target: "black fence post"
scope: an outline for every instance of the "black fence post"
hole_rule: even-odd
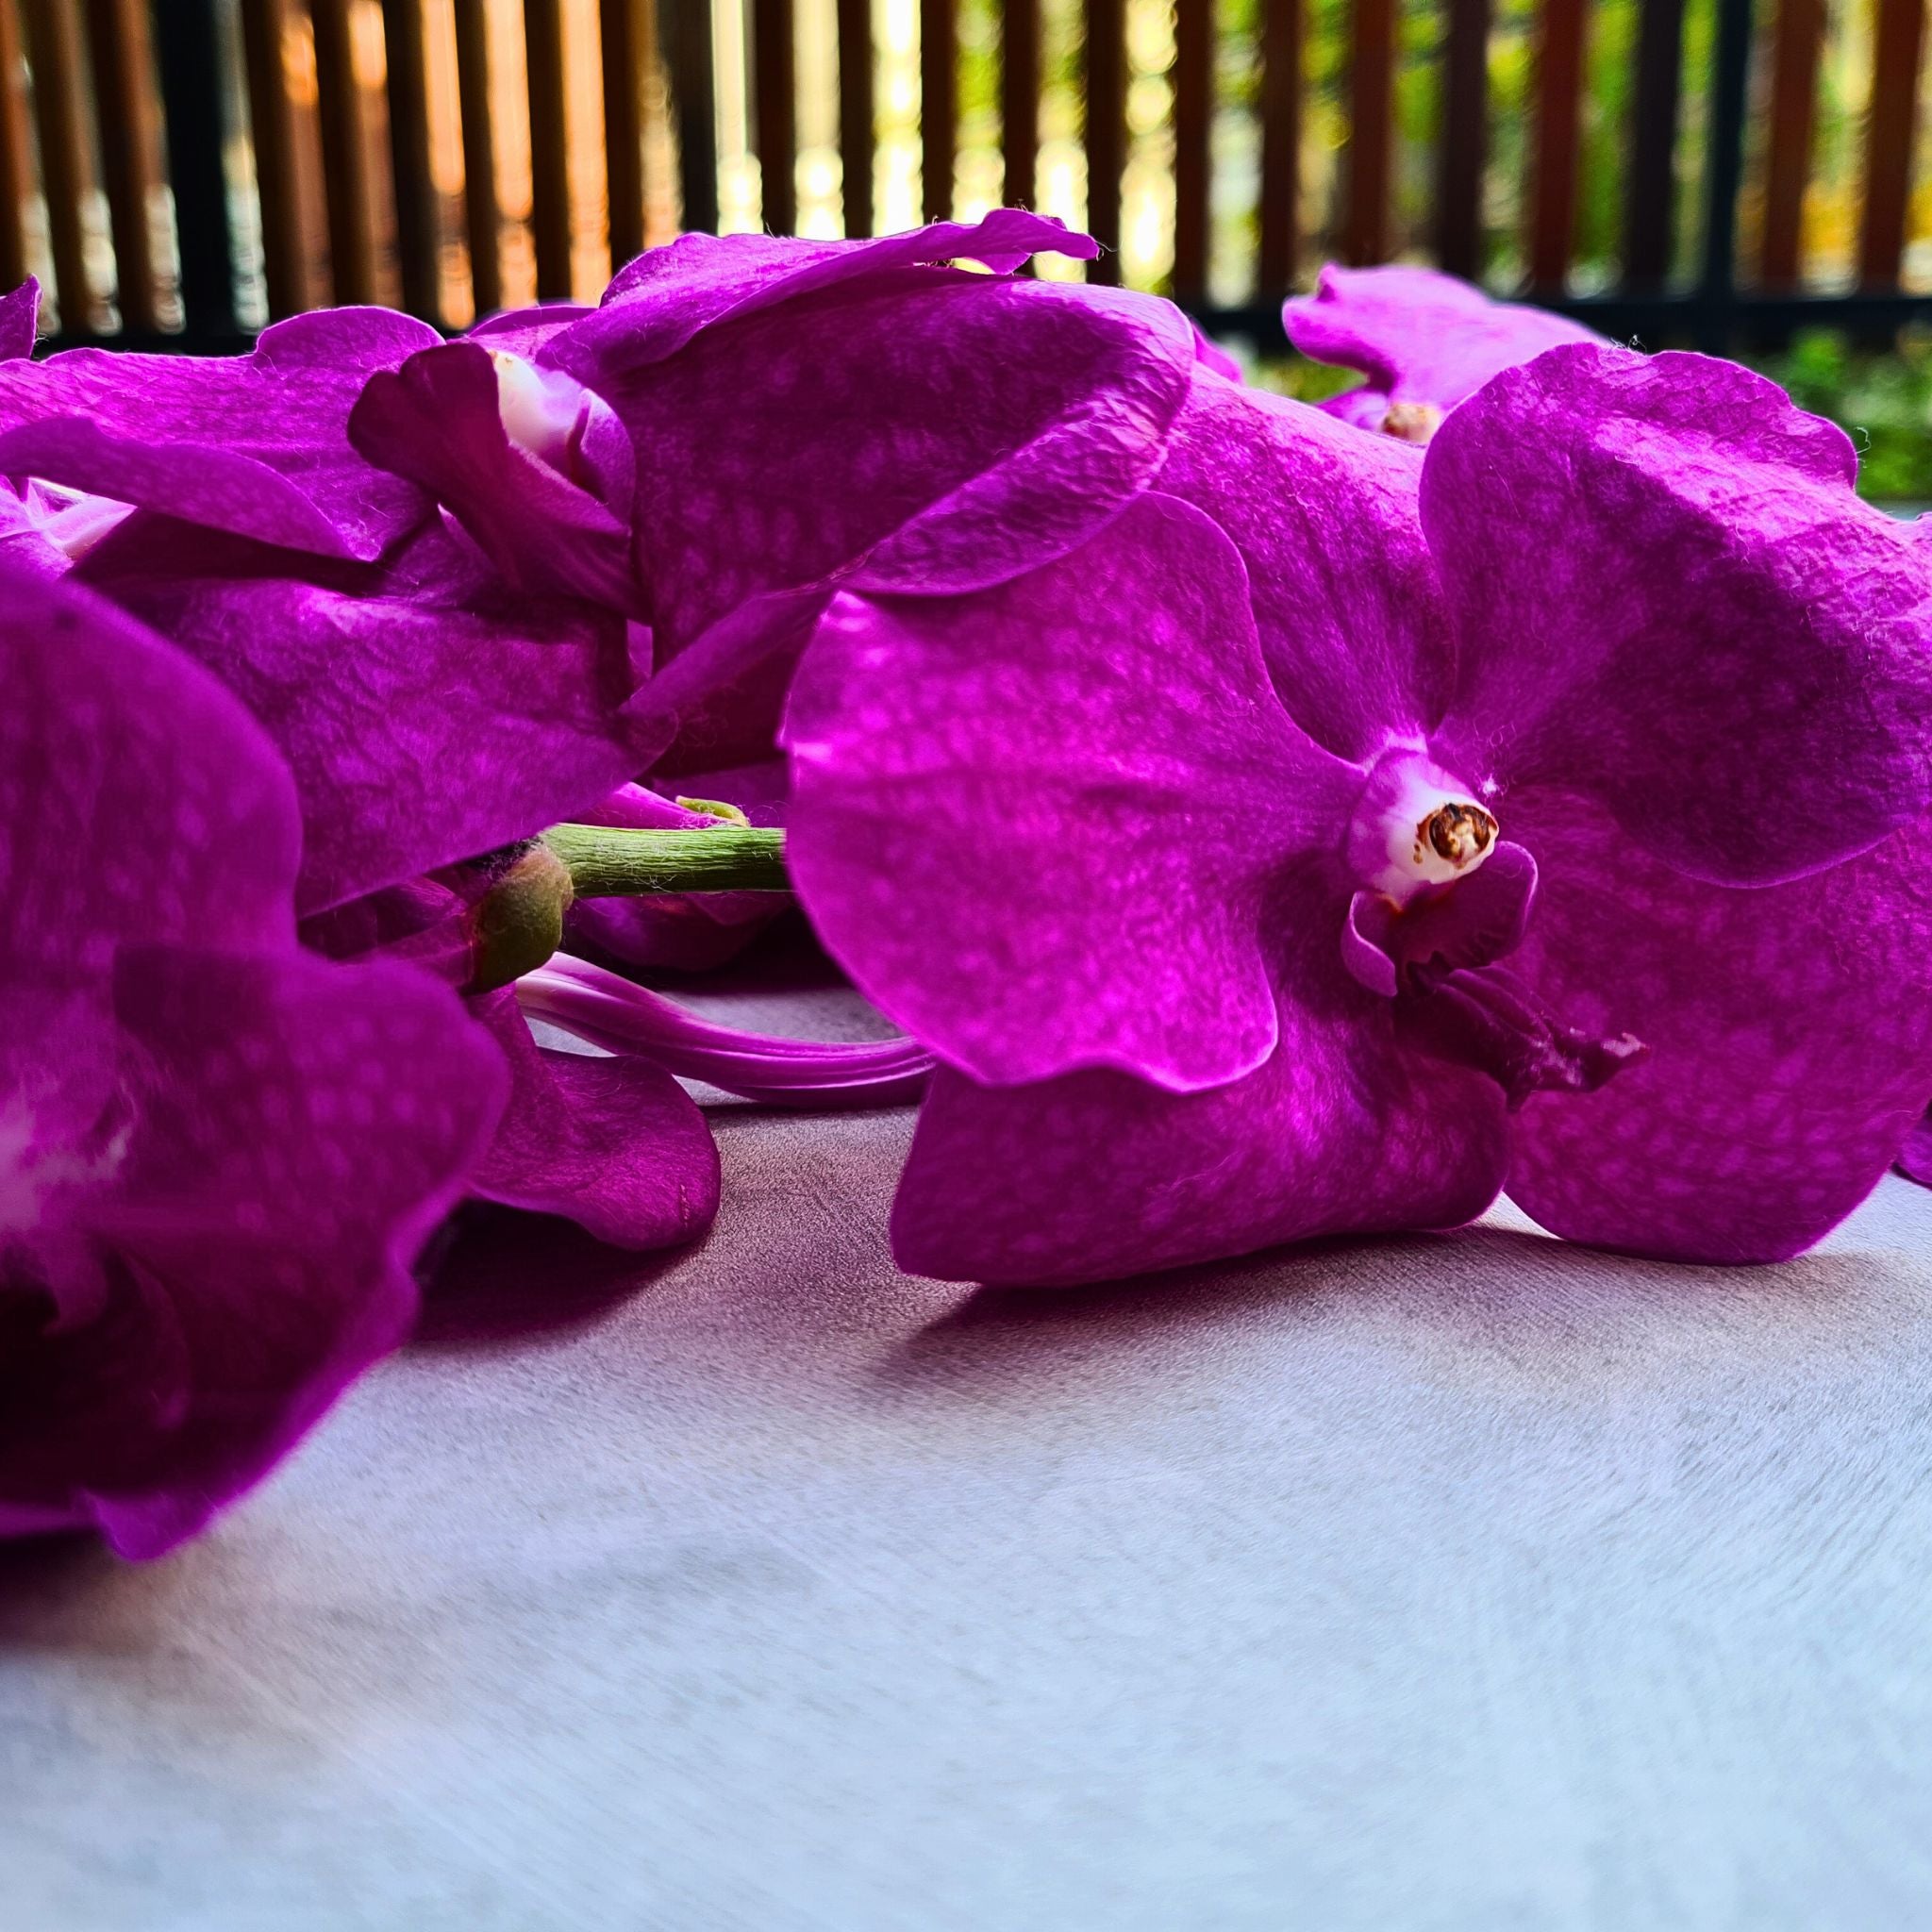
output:
[[[659,38],[670,76],[673,112],[678,142],[683,228],[715,232],[719,220],[711,7],[708,0],[659,0]]]
[[[1735,266],[1738,203],[1742,175],[1744,132],[1753,21],[1753,0],[1718,0],[1716,50],[1711,81],[1704,249],[1693,330],[1699,348],[1721,354],[1729,347],[1735,321]]]
[[[168,147],[168,175],[173,192],[186,336],[225,346],[236,333],[234,270],[225,164],[221,52],[215,0],[155,0],[155,42]]]

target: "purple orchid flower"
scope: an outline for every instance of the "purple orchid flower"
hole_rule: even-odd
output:
[[[692,651],[708,653],[708,700],[687,708],[667,771],[708,769],[769,757],[791,662],[836,586],[953,592],[999,580],[1075,546],[1153,477],[1194,365],[1194,332],[1172,306],[1115,291],[1015,281],[1010,271],[1041,249],[1091,257],[1095,244],[1043,217],[1004,209],[976,224],[941,224],[908,235],[841,242],[691,235],[622,269],[591,314],[505,318],[467,341],[430,350],[369,386],[351,426],[358,448],[425,488],[497,558],[623,609],[646,600],[658,669]],[[628,438],[632,465],[585,458],[607,407]],[[584,425],[575,455],[558,425]],[[996,272],[976,275],[951,265],[968,258]]]
[[[671,735],[671,722],[638,698],[638,657],[647,646],[621,618],[574,601],[508,592],[468,543],[431,522],[379,566],[317,560],[146,513],[121,525],[76,566],[77,577],[142,619],[222,678],[263,722],[294,772],[305,812],[305,854],[299,901],[304,915],[524,839],[594,804],[645,765]]]
[[[470,545],[431,524],[384,566],[313,563],[297,576],[291,554],[142,513],[84,558],[75,575],[152,624],[238,693],[270,733],[295,774],[306,836],[297,900],[309,941],[339,959],[382,955],[468,988],[475,961],[472,902],[425,876],[525,840],[607,797],[669,737],[669,719],[633,706],[635,671],[625,620],[576,602],[508,594],[487,575]],[[572,1216],[601,1239],[643,1249],[679,1243],[704,1232],[718,1208],[718,1158],[699,1110],[666,1070],[637,1058],[614,1066],[537,1049],[511,999],[483,995],[470,1005],[508,1059],[513,1087],[496,1142],[472,1177],[473,1191],[512,1206]]]
[[[192,524],[324,557],[373,560],[424,521],[430,500],[412,482],[369,464],[351,448],[346,432],[350,410],[367,379],[441,340],[426,324],[380,308],[346,308],[298,316],[267,328],[246,357],[201,358],[77,348],[39,362],[0,358],[0,477],[28,477],[124,504],[136,503]],[[8,301],[32,308],[31,284]]]
[[[1550,1231],[1582,1241],[1686,1260],[1774,1260],[1814,1242],[1871,1190],[1932,1090],[1932,898],[1909,843],[1932,771],[1932,572],[1902,528],[1856,500],[1849,443],[1754,375],[1703,358],[1572,346],[1496,378],[1446,420],[1425,456],[1316,411],[1204,380],[1161,483],[1074,555],[991,591],[951,600],[842,594],[807,654],[785,726],[795,773],[790,862],[808,915],[865,992],[941,1059],[893,1212],[894,1253],[912,1272],[1001,1282],[1074,1282],[1197,1261],[1320,1234],[1452,1226],[1481,1213],[1502,1187]]]
[[[205,391],[166,391],[158,443],[186,468],[205,431],[195,410],[209,398],[206,436],[225,435],[225,397],[266,387],[259,436],[332,510],[379,508],[391,523],[345,526],[381,539],[381,558],[368,561],[280,536],[160,485],[130,438],[101,448],[84,481],[103,493],[61,513],[75,517],[108,502],[107,526],[66,545],[49,486],[36,479],[22,502],[43,571],[58,566],[152,626],[226,685],[253,712],[293,771],[304,827],[296,905],[312,941],[339,958],[380,953],[464,987],[474,948],[425,875],[528,838],[596,803],[647,764],[672,735],[673,716],[635,701],[649,638],[617,612],[505,580],[472,541],[443,525],[427,495],[366,463],[349,447],[345,426],[373,352],[397,333],[360,314],[340,330],[348,376],[275,382],[233,364]],[[692,1238],[716,1213],[717,1158],[700,1113],[668,1073],[640,1058],[611,1067],[538,1051],[511,1001],[479,999],[474,1015],[508,1057],[515,1081],[497,1142],[473,1177],[474,1191],[516,1205],[572,1214],[603,1238],[648,1248]],[[14,436],[43,438],[29,455],[37,468],[68,419],[51,416]],[[285,374],[288,343],[272,330],[252,362]],[[372,901],[377,910],[331,924],[321,915]],[[402,902],[418,928],[392,944]],[[423,333],[409,323],[401,341],[413,351]]]
[[[390,965],[334,966],[297,947],[292,905],[301,826],[288,773],[260,729],[216,681],[98,598],[0,563],[0,651],[8,700],[0,733],[0,974],[8,1020],[0,1084],[0,1536],[93,1526],[126,1556],[153,1557],[192,1533],[283,1457],[357,1374],[397,1343],[416,1307],[409,1263],[488,1146],[505,1087],[500,1058],[449,992],[423,974]]]
[[[1323,268],[1314,295],[1289,299],[1282,314],[1294,348],[1311,358],[1361,371],[1367,381],[1320,407],[1347,422],[1411,442],[1426,442],[1445,414],[1502,371],[1527,361],[1553,346],[1601,340],[1585,326],[1539,308],[1496,302],[1467,282],[1433,270],[1395,266],[1350,270],[1330,265]]]

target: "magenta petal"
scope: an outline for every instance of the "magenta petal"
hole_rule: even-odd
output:
[[[510,1102],[493,1144],[474,1179],[475,1192],[505,1205],[569,1217],[602,1241],[644,1250],[683,1242],[703,1233],[716,1216],[720,1186],[719,1158],[701,1112],[670,1074],[649,1061],[630,1057],[594,1057],[539,1048],[509,988],[471,1003],[509,1060],[513,1083]]]
[[[1341,757],[1367,760],[1394,734],[1425,734],[1440,718],[1450,692],[1454,660],[1447,620],[1418,516],[1421,453],[1390,439],[1361,437],[1316,409],[1265,392],[1205,381],[1194,383],[1157,485],[1212,515],[1243,557],[1264,656],[1284,706],[1310,738]]]
[[[885,1012],[947,1060],[990,1082],[1030,1081],[1083,1065],[1123,1068],[1176,1091],[1217,1084],[1253,1070],[1274,1048],[1276,1023],[1262,924],[1286,867],[1328,844],[1359,786],[1359,774],[1315,749],[1280,711],[1260,661],[1240,558],[1208,518],[1169,497],[1143,496],[1082,550],[1026,577],[969,599],[838,600],[803,663],[784,730],[795,777],[789,855],[798,892],[826,945]]]
[[[348,556],[348,548],[328,519],[298,487],[257,458],[191,439],[155,443],[136,435],[118,435],[83,416],[46,418],[0,434],[0,475],[33,475],[273,544],[334,557]]]
[[[630,557],[630,528],[591,494],[508,440],[500,411],[496,373],[488,350],[474,342],[459,341],[419,352],[395,372],[380,371],[370,378],[349,419],[349,439],[369,462],[412,480],[450,510],[511,588],[544,594],[575,595],[638,615],[642,606]]]
[[[999,580],[1080,543],[1153,478],[1194,367],[1191,329],[1169,305],[1114,292],[964,275],[863,279],[708,329],[670,360],[598,375],[593,383],[630,432],[637,459],[637,521],[660,662],[687,649],[712,625],[770,594],[774,634],[791,614],[786,597],[810,596],[847,577],[871,589],[956,592]]]
[[[545,343],[564,328],[597,312],[596,306],[558,299],[512,310],[497,311],[475,323],[466,333],[469,340],[483,340],[488,347],[499,348],[520,356],[534,358]]]
[[[87,559],[82,572],[211,670],[254,710],[293,770],[303,808],[306,841],[297,906],[305,914],[534,834],[601,798],[661,750],[669,727],[656,717],[625,711],[633,682],[624,622],[578,604],[506,596],[455,539],[432,526],[378,577],[346,566],[329,583],[279,575],[289,558],[157,520],[125,527]]]
[[[945,222],[893,236],[826,242],[757,235],[688,234],[621,267],[607,289],[600,311],[549,342],[543,358],[597,388],[599,376],[669,357],[709,326],[841,283],[923,267],[933,269],[961,258],[975,260],[1000,274],[1010,273],[1035,253],[1049,252],[1092,259],[1098,245],[1057,220],[1018,209],[997,209],[976,223]]]
[[[0,707],[0,889],[6,941],[0,976],[67,987],[106,967],[116,946],[128,941],[243,947],[292,941],[291,893],[302,829],[287,771],[267,736],[230,693],[171,652],[131,617],[66,581],[56,586],[8,569],[0,578],[0,656],[6,696]]]
[[[1398,972],[1414,984],[1414,968],[1431,967],[1445,971],[1478,967],[1506,957],[1519,945],[1528,924],[1537,888],[1537,863],[1521,845],[1503,840],[1478,869],[1452,885],[1425,890],[1399,908],[1378,891],[1357,891],[1351,907],[1344,953],[1356,976],[1372,989],[1394,993]],[[1380,955],[1388,969],[1351,956],[1358,943]]]
[[[372,467],[350,447],[345,431],[350,409],[368,376],[441,340],[428,325],[385,310],[346,308],[295,317],[265,329],[247,357],[205,358],[76,349],[38,363],[0,362],[0,431],[52,418],[86,417],[102,434],[68,457],[88,456],[90,480],[75,485],[127,502],[142,501],[136,484],[156,482],[166,493],[155,506],[235,529],[220,518],[245,505],[226,483],[212,485],[199,513],[185,506],[190,471],[158,459],[170,444],[252,459],[275,472],[308,500],[331,534],[330,548],[370,559],[423,521],[427,501],[413,484]],[[108,481],[95,466],[117,448],[129,458],[126,472]]]
[[[1400,1051],[1389,1003],[1354,988],[1326,1012],[1283,1003],[1280,1045],[1256,1073],[1210,1091],[1174,1095],[1113,1072],[1080,1073],[1034,1086],[987,1090],[942,1069],[933,1079],[892,1213],[893,1256],[908,1273],[999,1284],[1045,1285],[1092,1281],[1241,1255],[1269,1245],[1320,1236],[1453,1226],[1483,1213],[1504,1180],[1507,1137],[1501,1091],[1483,1076]]]
[[[1922,1115],[1908,1131],[1894,1162],[1896,1171],[1923,1187],[1932,1187],[1932,1114]]]
[[[1601,808],[1553,791],[1517,794],[1512,827],[1535,845],[1541,867],[1540,907],[1511,966],[1562,1017],[1606,1037],[1627,1029],[1649,1046],[1648,1056],[1589,1096],[1535,1096],[1522,1111],[1508,1192],[1545,1227],[1569,1239],[1683,1260],[1780,1260],[1814,1243],[1870,1192],[1932,1097],[1932,892],[1925,882],[1921,834],[1902,834],[1851,863],[1771,889],[1725,889],[1690,880],[1629,844]]]
[[[191,1534],[281,1457],[360,1371],[402,1339],[416,1306],[408,1266],[431,1228],[454,1204],[501,1105],[502,1067],[444,990],[407,970],[339,968],[291,954],[275,960],[133,947],[118,964],[115,999],[138,1096],[138,1123],[115,1187],[94,1210],[88,1232],[121,1258],[108,1306],[98,1318],[28,1351],[36,1378],[0,1425],[0,1491],[55,1504],[64,1489],[70,1519],[93,1520],[128,1557],[152,1557]]]
[[[1493,375],[1560,344],[1599,340],[1591,329],[1541,308],[1496,302],[1467,283],[1435,271],[1395,266],[1351,270],[1331,266],[1323,269],[1314,295],[1291,299],[1284,307],[1284,322],[1292,343],[1304,356],[1362,371],[1379,400],[1374,427],[1391,401],[1425,403],[1446,410],[1469,397]],[[1363,421],[1360,404],[1348,420]]]
[[[1447,420],[1426,451],[1422,493],[1423,523],[1460,627],[1458,691],[1436,755],[1474,780],[1544,781],[1591,791],[1615,812],[1623,836],[1702,877],[1756,885],[1797,876],[1868,847],[1915,816],[1932,795],[1932,554],[1902,525],[1855,497],[1851,445],[1839,428],[1798,411],[1774,385],[1736,366],[1697,357],[1576,346],[1501,376]]]
[[[30,275],[19,287],[0,296],[0,361],[30,358],[35,343],[38,325],[40,285]]]
[[[1239,386],[1244,379],[1241,364],[1235,357],[1205,334],[1196,324],[1194,330],[1196,362],[1203,368]]]

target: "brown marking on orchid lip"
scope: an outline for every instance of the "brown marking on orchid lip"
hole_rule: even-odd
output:
[[[1395,402],[1391,404],[1379,426],[1382,433],[1396,440],[1419,445],[1428,443],[1442,421],[1443,411],[1433,405],[1417,402]]]
[[[1424,842],[1440,858],[1459,871],[1486,854],[1496,838],[1498,827],[1494,817],[1479,807],[1470,803],[1444,804],[1418,824],[1414,858],[1421,863]]]

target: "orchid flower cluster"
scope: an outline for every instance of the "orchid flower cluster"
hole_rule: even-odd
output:
[[[167,1550],[258,1479],[412,1322],[425,1242],[466,1197],[573,1219],[601,1240],[649,1250],[699,1238],[719,1209],[720,1162],[691,1081],[781,1106],[922,1103],[891,1223],[902,1266],[952,1280],[1064,1285],[1215,1259],[1311,1236],[1454,1228],[1507,1194],[1553,1235],[1655,1257],[1742,1263],[1800,1253],[1914,1150],[1932,1085],[1932,886],[1919,852],[1932,798],[1932,547],[1857,497],[1849,441],[1744,369],[1691,355],[1637,353],[1420,270],[1332,271],[1287,314],[1297,345],[1367,379],[1320,409],[1255,389],[1166,302],[1015,274],[1038,251],[1096,252],[1052,220],[1012,210],[874,242],[688,236],[623,268],[598,303],[495,316],[458,341],[380,309],[298,316],[223,361],[74,351],[34,361],[35,289],[0,302],[0,1536],[93,1528],[133,1557]],[[904,1038],[852,1047],[761,1038],[704,1022],[645,982],[718,966],[789,906]]]

